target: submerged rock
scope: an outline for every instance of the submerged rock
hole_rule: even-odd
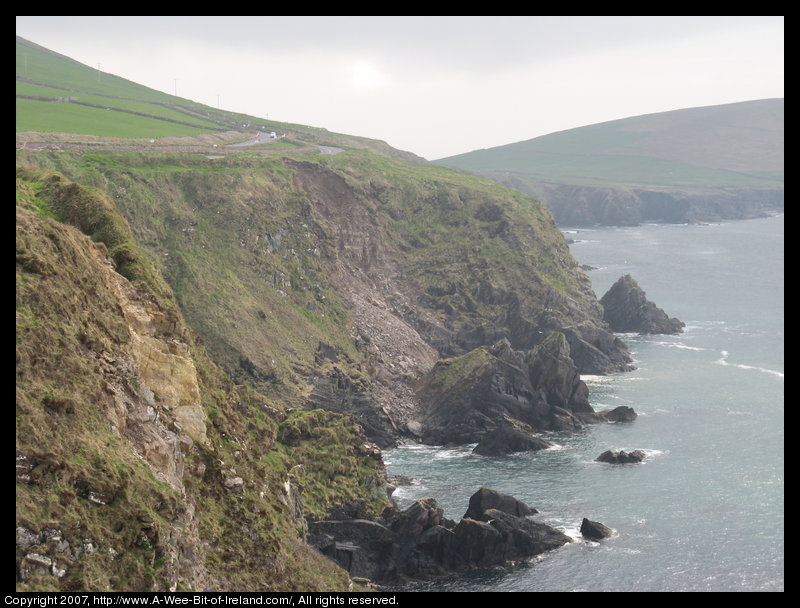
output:
[[[661,309],[647,299],[645,293],[629,273],[620,278],[607,292],[600,301],[604,308],[604,319],[613,331],[622,333],[635,332],[642,334],[675,334],[682,333],[685,323],[675,318],[671,318]]]
[[[643,450],[634,450],[630,452],[626,452],[623,450],[616,451],[608,450],[598,456],[595,461],[615,464],[638,463],[642,461],[646,455]]]

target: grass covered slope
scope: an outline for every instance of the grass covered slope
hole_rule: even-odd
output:
[[[344,328],[348,322],[345,275],[370,283],[380,274],[433,315],[436,323],[447,329],[456,352],[473,346],[468,334],[476,326],[493,326],[497,333],[509,334],[509,299],[517,298],[516,311],[531,323],[555,326],[592,315],[593,296],[584,273],[578,269],[548,211],[537,201],[486,181],[432,166],[412,164],[354,151],[331,156],[265,157],[246,154],[215,161],[196,156],[113,153],[98,154],[60,153],[23,155],[19,158],[62,171],[71,178],[95,185],[117,200],[137,236],[162,268],[192,322],[226,364],[236,364],[235,355],[225,356],[223,342],[252,343],[244,354],[270,375],[259,353],[292,352],[296,363],[312,360],[320,342],[332,344],[357,364],[359,356]],[[275,369],[274,374],[291,376],[290,368]],[[519,335],[507,337],[513,341],[527,339]]]
[[[603,326],[600,309],[585,273],[577,265],[550,214],[538,201],[485,180],[436,167],[353,150],[334,155],[241,153],[211,160],[196,154],[160,154],[152,152],[18,152],[18,163],[57,171],[103,192],[122,211],[135,237],[172,287],[185,317],[213,357],[237,383],[247,383],[271,399],[288,407],[322,407],[354,416],[376,443],[390,446],[420,414],[413,387],[441,356],[456,356],[506,337],[518,349],[531,349],[551,331],[569,328],[574,353],[590,353],[592,373],[625,368],[624,356],[603,360],[619,349]],[[593,346],[577,344],[588,337]]]
[[[334,506],[360,501],[374,513],[386,506],[383,466],[350,419],[324,412],[283,412],[283,406],[233,382],[211,361],[184,322],[170,291],[139,246],[113,203],[99,191],[83,187],[55,173],[23,170],[17,173],[16,304],[16,462],[17,589],[21,591],[222,590],[347,590],[348,576],[303,544],[304,516],[318,516]]]
[[[196,116],[187,101],[174,97],[110,74],[104,73],[17,37],[16,62],[17,132],[32,131],[78,133],[114,137],[157,137],[191,135],[221,130],[221,126],[215,122]]]
[[[301,146],[312,145],[362,149],[385,155],[417,161],[423,160],[410,153],[396,150],[384,142],[357,136],[335,133],[318,127],[275,121],[219,109],[152,89],[83,64],[17,36],[16,41],[16,132],[29,134],[22,141],[32,141],[31,132],[91,135],[99,137],[143,140],[191,136],[239,130],[242,141],[257,131],[274,131],[286,136],[280,142]]]
[[[505,171],[558,182],[593,185],[685,187],[764,186],[783,184],[784,156],[784,103],[781,98],[674,111],[617,120],[554,133],[533,139],[490,149],[476,151],[439,160],[438,164],[476,172]]]

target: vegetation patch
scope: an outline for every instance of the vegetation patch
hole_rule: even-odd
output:
[[[302,488],[306,516],[315,519],[325,519],[332,507],[362,502],[370,514],[378,518],[388,506],[385,484],[385,469],[377,447],[365,442],[362,431],[347,417],[320,410],[304,411],[295,410],[281,423],[278,433],[278,454],[289,462],[295,463],[289,476]]]
[[[344,590],[349,582],[345,573],[302,545],[300,523],[282,498],[286,481],[303,463],[302,484],[309,487],[314,513],[332,504],[373,499],[372,480],[381,470],[380,460],[358,452],[359,430],[341,416],[321,415],[303,427],[314,436],[291,448],[276,442],[283,406],[244,386],[236,386],[191,338],[165,285],[147,256],[140,254],[124,219],[107,196],[49,171],[20,170],[17,177],[17,366],[16,430],[17,474],[17,583],[19,591],[144,591],[214,587],[223,590]],[[190,340],[189,347],[197,371],[202,406],[210,418],[206,445],[185,443],[177,459],[185,473],[169,483],[135,450],[120,428],[115,394],[133,402],[149,399],[128,356],[133,335],[102,269],[107,250],[134,252],[131,259],[119,258],[116,265],[132,277],[139,296],[173,316],[174,322],[163,328],[163,340]],[[347,462],[349,472],[370,477],[330,480],[338,473],[333,461]],[[77,229],[54,219],[72,222],[93,236],[95,244]],[[314,455],[324,452],[330,460],[315,468]],[[192,562],[188,572],[176,565]],[[161,420],[171,425],[166,411]]]

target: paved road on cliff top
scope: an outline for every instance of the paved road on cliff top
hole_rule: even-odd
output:
[[[106,150],[142,150],[168,152],[190,151],[203,153],[212,152],[219,152],[225,149],[274,143],[282,138],[272,138],[268,134],[260,132],[248,140],[232,144],[216,145],[199,145],[157,144],[153,145],[125,143],[124,141],[117,143],[100,143],[52,142],[45,141],[37,142],[30,141],[17,143],[15,148],[39,151],[49,150],[83,149]],[[317,151],[323,154],[337,154],[344,151],[342,148],[308,144],[299,148],[287,148],[261,149],[257,152],[272,154],[290,152],[312,152]]]
[[[274,138],[263,132],[258,132],[255,136],[245,141],[232,144],[228,144],[224,147],[242,147],[263,144],[270,144],[275,142],[282,138],[281,136]],[[331,146],[315,146],[323,154],[336,154],[344,151],[343,149]]]

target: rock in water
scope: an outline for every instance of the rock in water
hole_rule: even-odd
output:
[[[592,540],[600,540],[608,537],[613,534],[613,530],[601,523],[589,520],[584,518],[581,525],[580,531],[583,536]]]
[[[402,512],[398,511],[379,523],[360,519],[309,522],[308,543],[347,570],[351,576],[366,577],[377,582],[387,582],[412,578],[428,578],[476,568],[497,566],[516,560],[529,558],[571,542],[570,538],[555,528],[527,517],[537,512],[515,498],[486,488],[482,488],[470,498],[469,508],[458,524],[443,517],[442,510],[432,498],[418,501]]]
[[[608,291],[600,301],[604,308],[604,319],[613,331],[622,333],[635,332],[642,334],[675,334],[682,333],[685,323],[675,318],[669,318],[665,312],[647,299],[645,293],[634,279],[628,274],[620,278]]]
[[[522,517],[538,513],[538,511],[530,507],[521,501],[511,496],[486,488],[481,488],[470,497],[468,509],[463,517],[477,520],[481,520],[487,510],[492,509],[498,510],[518,517]]]
[[[588,402],[588,390],[570,356],[570,344],[562,332],[553,332],[530,351],[515,351],[507,340],[502,340],[491,347],[481,347],[462,356],[438,362],[421,383],[417,396],[424,409],[422,442],[436,445],[481,442],[486,435],[506,424],[532,433],[550,430],[577,430],[585,424],[604,421],[594,411]]]
[[[517,429],[510,425],[502,425],[485,435],[474,449],[473,453],[485,456],[501,456],[519,452],[536,451],[553,447],[553,443]]]
[[[638,463],[642,461],[646,455],[643,450],[634,450],[630,452],[626,452],[622,450],[617,451],[607,450],[597,457],[595,461],[615,464]]]
[[[570,538],[560,531],[548,525],[523,517],[517,517],[497,509],[486,509],[483,518],[486,522],[463,518],[454,531],[454,547],[460,557],[467,557],[466,564],[469,568],[494,566],[515,560],[528,558],[557,548],[572,541]],[[480,534],[462,533],[469,528],[477,528]]]
[[[611,410],[606,410],[598,412],[598,414],[610,422],[629,422],[635,420],[637,416],[636,412],[630,406],[619,406]]]

